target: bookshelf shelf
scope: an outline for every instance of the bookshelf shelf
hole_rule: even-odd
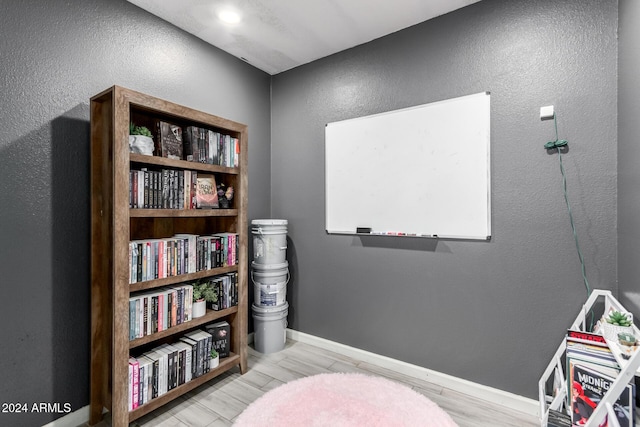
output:
[[[141,154],[129,153],[130,162],[148,165],[164,166],[192,170],[196,170],[213,173],[220,173],[232,175],[236,175],[240,173],[236,168],[224,167],[225,166],[212,165],[188,161],[172,159],[162,157],[145,155]]]
[[[168,217],[190,217],[194,218],[205,217],[237,217],[238,213],[237,209],[191,209],[187,210],[167,209],[149,209],[131,208],[129,214],[131,218],[150,218],[155,217],[159,218]]]
[[[200,272],[186,274],[159,279],[151,280],[130,284],[130,292],[135,292],[157,288],[179,283],[192,281],[211,276],[219,275],[238,270],[237,266],[229,266],[225,267],[220,267],[215,269],[199,271]]]
[[[239,123],[114,85],[91,98],[91,331],[90,426],[102,421],[104,409],[111,413],[111,424],[116,427],[124,426],[227,371],[237,367],[242,374],[247,371],[248,274],[247,247],[247,166],[247,126]],[[140,355],[161,345],[176,342],[181,336],[199,329],[210,323],[225,320],[230,326],[230,356],[221,359],[218,367],[171,389],[129,411],[129,357]],[[201,317],[180,322],[163,330],[130,340],[130,300],[144,291],[156,292],[163,288],[226,274],[237,276],[237,305],[217,311],[209,310]],[[236,264],[157,279],[131,283],[130,242],[136,240],[170,239],[177,234],[210,235],[229,232],[237,237],[237,260]],[[159,174],[164,170],[177,171],[180,177],[188,171],[213,175],[218,183],[233,187],[235,191],[230,209],[140,209],[131,204],[131,171],[145,169]],[[235,155],[235,167],[130,153],[128,140],[129,123],[152,128],[161,120],[184,128],[191,126],[225,135],[239,142],[239,151]]]
[[[230,352],[229,357],[222,359],[218,367],[206,374],[180,386],[178,388],[171,390],[159,397],[154,399],[147,404],[141,406],[130,412],[129,420],[133,421],[147,414],[186,393],[229,370],[240,363],[240,356]]]
[[[204,316],[200,317],[170,328],[160,332],[130,341],[129,348],[133,349],[169,337],[173,336],[181,332],[188,331],[196,327],[222,319],[238,312],[238,308],[235,306],[220,311],[208,310]]]

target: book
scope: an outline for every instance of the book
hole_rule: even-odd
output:
[[[191,366],[190,372],[186,374],[186,378],[193,379],[200,375],[197,370],[198,360],[198,342],[190,337],[184,336],[180,338],[180,342],[186,343],[191,350],[191,357],[187,356],[187,360],[190,360]]]
[[[197,180],[198,172],[196,171],[191,171],[191,188],[189,189],[190,197],[189,205],[189,209],[195,209],[197,205],[196,195],[197,189]]]
[[[157,151],[161,157],[164,157],[174,159],[183,159],[183,145],[182,141],[183,135],[182,129],[180,126],[161,120],[157,120],[157,145],[158,143]]]
[[[218,152],[218,143],[220,135],[219,133],[208,130],[207,147],[207,155],[205,161],[206,163],[210,164],[219,165]]]
[[[165,353],[167,357],[167,391],[174,389],[178,384],[178,349],[170,344],[166,343],[157,347],[158,350]]]
[[[567,359],[574,359],[586,361],[618,370],[620,369],[619,365],[611,352],[601,351],[594,349],[588,349],[582,344],[571,343],[567,343],[566,355]]]
[[[185,337],[190,338],[197,342],[197,353],[195,373],[197,377],[209,372],[209,366],[210,352],[212,344],[212,337],[210,333],[198,329],[187,333],[186,332]]]
[[[215,176],[211,174],[203,174],[199,173],[197,176],[196,195],[196,207],[200,209],[207,208],[219,208]]]
[[[214,349],[218,352],[220,358],[228,357],[230,350],[230,344],[229,340],[230,336],[230,327],[229,323],[225,321],[222,321],[207,325],[205,328],[208,333],[212,335],[212,345]]]
[[[160,363],[160,357],[153,350],[142,355],[151,360],[151,373],[150,371],[151,380],[150,389],[151,393],[148,399],[152,399],[158,396],[159,387]]]
[[[168,352],[160,347],[155,347],[152,351],[157,356],[159,364],[158,373],[158,397],[163,395],[168,392],[169,368],[169,357]]]
[[[203,343],[203,373],[208,373],[210,370],[210,362],[209,364],[210,356],[210,352],[212,348],[212,344],[213,338],[211,334],[205,331],[201,330],[197,330],[197,336],[199,340]]]
[[[129,391],[130,405],[129,404],[130,410],[136,409],[139,405],[139,389],[140,385],[139,368],[139,363],[137,359],[133,357],[129,357],[129,366],[131,373],[131,382]]]
[[[569,329],[567,332],[567,341],[581,342],[599,346],[604,347],[608,347],[605,337],[599,334],[595,333],[579,331]]]
[[[189,344],[183,341],[179,341],[173,344],[178,350],[182,361],[179,365],[180,367],[179,380],[179,385],[188,382],[192,379],[192,345]]]
[[[155,349],[149,351],[144,353],[143,356],[148,357],[152,362],[152,382],[151,386],[152,394],[149,398],[155,398],[163,395],[166,391],[166,383],[164,380],[166,373],[166,357]]]
[[[230,146],[231,136],[226,134],[221,136],[222,155],[220,159],[220,164],[223,166],[230,166]]]
[[[239,161],[238,157],[239,153],[239,139],[232,136],[231,141],[231,148],[230,146],[231,154],[231,161],[229,166],[232,167],[238,167],[239,165]]]
[[[178,233],[173,236],[174,238],[181,239],[185,240],[187,243],[186,247],[188,248],[186,258],[187,262],[187,266],[186,271],[189,273],[195,273],[197,270],[197,243],[198,235],[194,234],[184,233]]]
[[[569,399],[573,425],[581,425],[585,424],[612,384],[617,374],[616,370],[580,361],[569,361]],[[617,420],[621,427],[633,427],[635,420],[635,384],[631,381],[613,405]]]
[[[148,357],[143,355],[137,358],[140,365],[140,387],[141,391],[140,394],[141,398],[140,401],[140,405],[147,403],[152,397],[153,377],[153,365],[154,361]]]
[[[200,148],[199,155],[197,161],[201,163],[207,163],[208,151],[208,145],[209,131],[203,128],[199,128],[198,137],[198,144]]]
[[[183,155],[185,160],[189,161],[193,161],[197,162],[200,154],[198,139],[199,128],[195,126],[189,126],[183,129]]]
[[[189,338],[195,342],[195,351],[192,358],[192,378],[199,377],[206,373],[204,364],[206,359],[205,360],[206,348],[206,343],[200,335],[199,337],[199,330],[195,330],[185,334],[186,335],[180,339],[185,342],[191,343],[185,339]]]

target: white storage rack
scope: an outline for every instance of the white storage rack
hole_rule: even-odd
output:
[[[567,399],[567,379],[565,369],[564,357],[566,352],[566,342],[563,340],[546,369],[539,382],[539,398],[541,427],[547,427],[550,409],[560,411]],[[634,377],[640,366],[640,350],[634,352],[633,356],[627,360],[622,358],[619,351],[611,350],[622,369],[603,398],[596,407],[585,426],[590,427],[599,426],[598,422],[604,418],[605,413],[609,413],[609,426],[618,427],[617,420],[613,412],[613,405],[627,385]],[[586,317],[594,305],[600,298],[604,298],[604,314],[612,310],[627,311],[613,296],[609,290],[594,290],[586,301],[570,329],[585,331]],[[558,388],[552,391],[553,395],[547,394],[546,386],[552,375],[555,384],[559,384]],[[635,336],[640,338],[640,330],[633,324]],[[615,343],[609,345],[614,348]]]

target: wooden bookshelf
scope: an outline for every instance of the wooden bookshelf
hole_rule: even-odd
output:
[[[90,426],[102,420],[104,408],[111,412],[112,426],[124,426],[236,366],[244,374],[247,369],[247,323],[248,319],[247,200],[247,129],[245,125],[121,87],[114,86],[91,98],[91,224],[92,230],[91,253],[91,331]],[[229,357],[222,359],[218,367],[171,390],[132,411],[128,407],[128,363],[130,355],[179,338],[187,332],[198,329],[209,323],[225,319],[231,326],[231,352]],[[238,272],[238,305],[219,311],[208,310],[204,316],[134,340],[129,338],[129,298],[133,293],[224,274]],[[168,238],[177,233],[210,234],[222,232],[238,233],[238,264],[203,271],[130,284],[129,241],[139,239]],[[234,198],[230,209],[133,209],[129,202],[129,171],[140,167],[194,170],[212,174],[235,188]],[[181,126],[196,126],[233,136],[241,142],[238,167],[230,167],[130,153],[128,143],[129,123],[133,120],[137,124],[151,128],[154,120],[165,120]]]

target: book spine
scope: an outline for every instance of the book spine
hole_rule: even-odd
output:
[[[142,300],[143,302],[143,323],[142,325],[143,335],[148,335],[150,334],[149,329],[149,325],[148,321],[149,317],[148,313],[149,307],[149,300],[147,296],[144,296]]]
[[[181,385],[184,384],[184,370],[183,372],[184,364],[184,353],[182,349],[180,349],[177,354],[177,385]]]
[[[189,348],[185,350],[185,382],[191,381],[192,377],[192,352],[191,348]]]
[[[155,206],[155,172],[153,171],[148,171],[149,179],[149,208],[154,210]]]
[[[132,186],[131,190],[133,202],[133,208],[139,208],[138,197],[138,172],[137,170],[133,170],[131,171],[132,177]]]
[[[161,171],[154,171],[154,180],[155,178],[154,186],[155,208],[159,210],[162,206],[161,199],[162,192],[161,187],[162,176],[161,175]]]
[[[139,365],[138,361],[134,358],[130,358],[129,364],[130,372],[130,377],[131,381],[129,391],[130,389],[129,398],[129,409],[131,410],[136,409],[139,405],[139,401],[138,397],[139,391]]]
[[[131,363],[132,362],[129,362],[128,367],[128,391],[127,395],[128,399],[128,409],[130,412],[133,408],[132,396],[133,382],[133,367]]]
[[[143,398],[145,379],[145,366],[141,364],[139,367],[138,371],[139,377],[139,383],[137,399],[138,399],[138,406],[141,406],[144,402],[143,403]]]
[[[142,242],[138,242],[137,245],[137,275],[136,273],[137,278],[137,282],[139,282],[143,281],[142,271],[143,261],[143,246]]]
[[[239,167],[240,155],[240,143],[239,139],[236,138],[235,141],[235,154],[236,152],[234,167]]]
[[[129,324],[130,322],[129,329],[129,339],[131,340],[135,339],[135,323],[134,325],[135,319],[135,298],[130,298],[129,303],[129,320],[130,318]]]
[[[143,206],[145,209],[149,208],[149,172],[145,169],[143,169],[143,189],[144,199]]]
[[[191,131],[192,127],[190,126],[183,129],[183,155],[185,160],[189,161],[193,161],[193,155],[194,151],[192,146]]]
[[[153,360],[152,369],[151,389],[152,393],[151,398],[155,398],[158,397],[159,385],[159,362],[158,358]]]
[[[184,187],[185,183],[184,176],[185,172],[184,170],[180,170],[179,172],[178,170],[179,184],[179,189],[178,198],[179,204],[178,208],[180,209],[184,209]]]

